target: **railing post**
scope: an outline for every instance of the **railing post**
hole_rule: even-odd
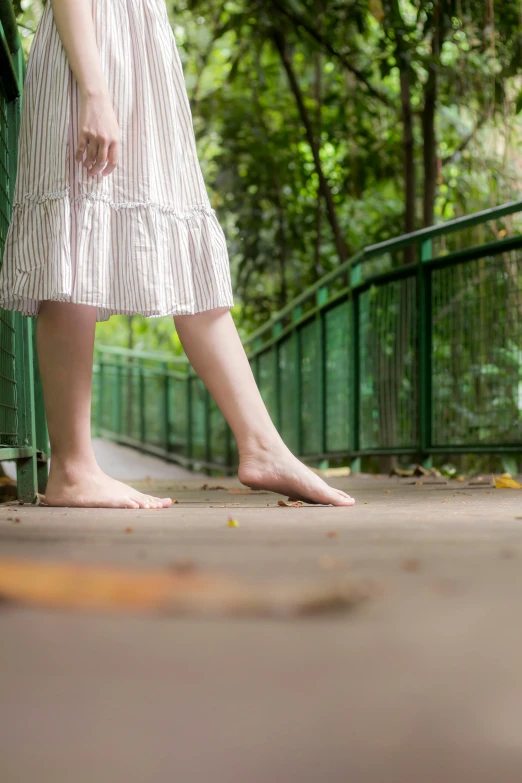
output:
[[[432,258],[433,251],[431,238],[420,243],[418,250],[419,255],[417,265],[417,294],[419,321],[418,332],[418,341],[419,359],[418,364],[419,404],[419,435],[421,459],[425,466],[431,467],[431,458],[429,452],[432,442],[432,311],[431,270],[423,263]]]
[[[211,447],[211,431],[210,398],[210,393],[207,388],[205,388],[204,397],[204,438],[205,442],[204,446],[205,452],[205,461],[210,464],[211,461],[212,454]],[[207,474],[211,475],[209,467],[207,465]]]
[[[301,354],[300,335],[299,328],[294,325],[293,334],[294,360],[294,429],[295,435],[296,453],[298,457],[302,455],[302,409],[301,386]],[[302,309],[299,305],[292,310],[292,320],[295,324],[302,316]]]
[[[42,386],[37,353],[34,327],[32,331],[33,343],[34,388],[35,426],[35,444],[37,451],[37,468],[38,492],[45,495],[48,479],[48,464],[50,454],[49,439]]]
[[[229,423],[225,423],[225,464],[228,469],[232,468],[232,432],[228,424]]]
[[[164,449],[167,454],[170,450],[170,379],[168,373],[168,365],[166,362],[162,364],[163,374],[163,423]]]
[[[326,372],[326,351],[327,349],[325,337],[325,315],[322,307],[328,300],[328,288],[323,287],[318,290],[316,297],[316,303],[319,308],[316,319],[318,366],[317,382],[318,386],[317,390],[318,394],[318,411],[319,451],[321,456],[320,467],[323,469],[328,467],[328,461],[325,456],[327,452],[327,415],[326,417],[327,403]]]
[[[98,435],[102,434],[101,433],[103,422],[104,386],[104,356],[103,352],[100,352],[98,378],[98,393],[97,397],[98,401],[97,414],[97,427]]]
[[[187,373],[186,388],[187,426],[187,436],[186,451],[188,460],[192,460],[193,454],[193,416],[192,393],[192,379],[189,368]],[[188,466],[191,467],[192,462],[188,462]]]
[[[139,360],[138,372],[139,382],[139,413],[140,435],[140,441],[144,443],[146,439],[146,428],[145,405],[145,383],[144,368],[141,360]]]
[[[351,289],[348,300],[351,304],[351,318],[350,329],[351,335],[348,360],[352,362],[351,414],[352,451],[357,453],[360,449],[360,318],[359,295],[358,291],[353,292],[353,287],[361,281],[361,270],[359,264],[351,269],[350,280]],[[361,458],[356,454],[351,458],[351,473],[357,473],[361,471]]]
[[[282,422],[281,391],[280,358],[280,343],[279,338],[282,331],[282,324],[280,321],[273,325],[272,335],[275,340],[273,351],[274,349],[274,386],[275,408],[275,425],[279,432],[281,432]]]
[[[116,372],[116,433],[120,436],[122,433],[123,428],[122,407],[122,362],[120,357],[117,361]]]
[[[258,338],[253,341],[253,348],[255,352],[254,361],[253,373],[256,381],[257,386],[261,389],[260,376],[260,351],[262,344],[262,340]]]
[[[38,488],[38,478],[37,474],[34,395],[32,320],[28,318],[23,318],[18,313],[14,316],[18,322],[15,329],[15,371],[17,398],[18,438],[19,444],[24,447],[30,447],[32,451],[31,456],[17,460],[17,487],[19,501],[33,503],[36,499]]]

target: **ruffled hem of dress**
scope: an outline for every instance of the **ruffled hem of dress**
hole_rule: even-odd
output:
[[[218,301],[199,307],[186,308],[176,307],[165,311],[147,310],[125,310],[109,305],[101,305],[86,301],[79,301],[66,294],[44,299],[29,300],[15,297],[8,299],[0,299],[0,307],[5,310],[20,312],[22,316],[37,318],[39,312],[39,308],[42,301],[62,302],[97,307],[97,322],[107,321],[111,316],[122,315],[132,316],[139,315],[145,318],[158,318],[170,316],[192,315],[214,309],[225,307],[229,309],[234,308],[233,300]]]
[[[220,307],[233,307],[229,262],[225,236],[213,208],[207,203],[195,205],[184,211],[154,201],[116,202],[105,194],[84,193],[70,199],[70,188],[42,194],[28,194],[13,204],[12,218],[6,237],[0,283],[0,306],[33,317],[38,315],[40,301],[57,301],[96,306],[98,321],[106,321],[113,315],[141,315],[145,317],[192,314]]]
[[[43,194],[25,194],[22,199],[13,202],[12,211],[23,209],[32,204],[40,204],[61,199],[68,199],[70,204],[79,204],[85,200],[92,202],[102,202],[117,210],[144,207],[153,209],[181,220],[190,220],[197,211],[210,216],[216,214],[215,210],[208,204],[200,204],[194,205],[187,210],[181,211],[170,205],[166,205],[153,200],[131,201],[115,201],[106,194],[97,194],[87,191],[71,198],[71,187],[55,191],[48,191]]]

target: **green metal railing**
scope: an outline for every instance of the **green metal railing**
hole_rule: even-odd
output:
[[[464,217],[366,248],[299,296],[246,340],[246,349],[265,403],[285,441],[295,453],[311,463],[342,459],[356,461],[364,455],[413,455],[422,461],[436,454],[475,453],[522,453],[522,201]],[[96,425],[100,434],[190,466],[226,471],[233,470],[237,460],[234,440],[216,405],[184,359],[102,346],[98,349],[95,370]]]
[[[0,460],[16,460],[18,497],[27,502],[35,501],[37,489],[44,490],[46,481],[47,434],[38,372],[34,360],[34,340],[31,320],[0,308]],[[2,254],[10,219],[17,167],[17,151],[25,68],[25,62],[12,5],[8,0],[0,0],[0,250]]]

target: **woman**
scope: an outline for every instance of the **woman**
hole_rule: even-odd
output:
[[[332,488],[291,454],[275,429],[260,395],[230,313],[233,302],[225,237],[207,194],[198,158],[182,67],[164,0],[50,0],[45,6],[34,37],[26,70],[13,213],[6,240],[0,282],[0,305],[37,318],[37,343],[52,457],[45,502],[55,506],[165,508],[173,501],[143,494],[105,475],[94,460],[90,433],[92,362],[96,321],[121,313],[153,317],[171,314],[187,356],[219,406],[238,443],[240,482],[254,488],[263,488],[308,501],[336,505],[354,505],[352,497]]]

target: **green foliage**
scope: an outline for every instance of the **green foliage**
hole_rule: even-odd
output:
[[[519,0],[429,0],[183,0],[167,0],[174,37],[182,60],[201,164],[211,199],[227,236],[237,302],[236,319],[248,331],[265,321],[267,316],[339,263],[344,244],[348,252],[403,232],[406,224],[416,228],[520,197],[520,152],[522,92],[522,43]],[[136,338],[146,345],[167,346],[169,328],[151,318],[139,328],[135,319]],[[24,0],[17,4],[21,24],[33,29],[43,3]],[[124,318],[99,327],[102,338],[125,344],[128,337]],[[407,155],[405,103],[411,112],[411,156]],[[408,177],[414,163],[413,200],[408,201]]]

